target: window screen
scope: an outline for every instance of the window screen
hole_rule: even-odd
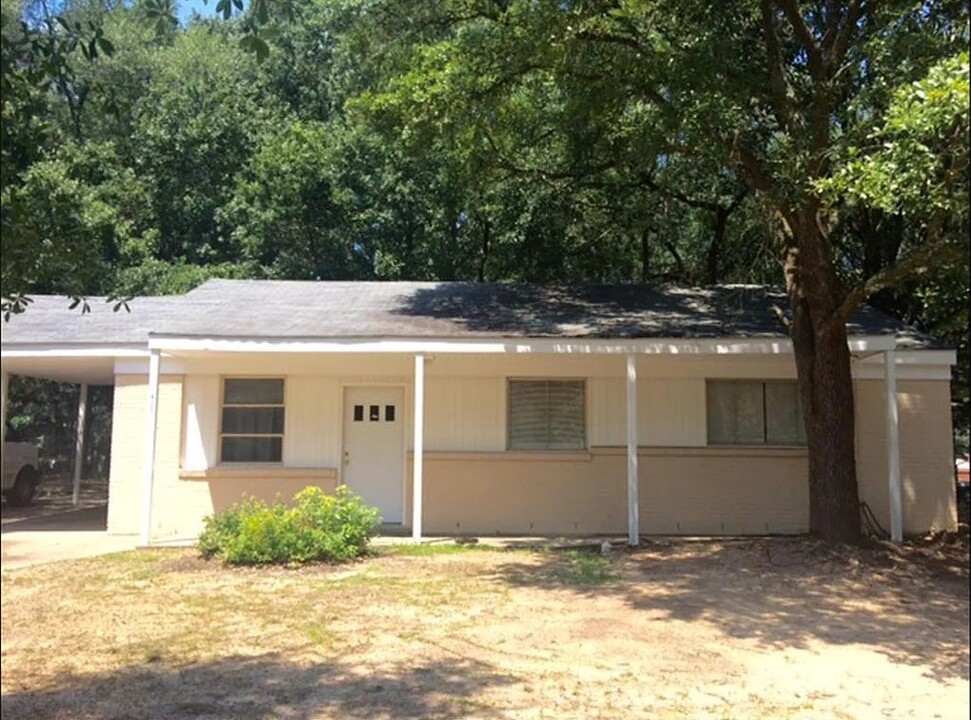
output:
[[[581,380],[510,380],[508,386],[508,448],[514,450],[573,450],[586,448],[585,427],[585,383]]]
[[[283,379],[225,379],[223,389],[223,402],[221,410],[220,445],[222,462],[280,462],[282,458],[282,444],[285,424],[284,383]]]
[[[793,445],[805,443],[804,427],[797,385],[792,381],[734,381],[716,380],[707,382],[707,424],[709,444],[746,445]]]

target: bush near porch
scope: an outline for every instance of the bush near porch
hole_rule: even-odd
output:
[[[207,517],[199,542],[200,553],[207,558],[218,557],[228,564],[241,565],[282,564],[300,564],[310,562],[343,562],[366,554],[371,536],[381,520],[378,510],[365,504],[361,498],[342,486],[331,496],[316,487],[307,487],[294,497],[294,506],[290,507],[280,499],[272,505],[253,498],[247,498],[227,510]]]

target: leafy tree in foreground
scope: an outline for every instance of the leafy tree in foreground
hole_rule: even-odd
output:
[[[911,224],[907,240],[869,276],[850,263],[840,240],[849,199],[893,192],[893,183],[882,182],[898,151],[872,152],[870,138],[886,117],[887,131],[912,136],[906,116],[914,116],[918,132],[957,144],[939,173],[933,149],[920,153],[920,138],[899,150],[921,158],[913,188],[933,190],[946,208],[967,193],[967,102],[958,115],[925,95],[886,110],[899,89],[927,76],[933,66],[967,48],[967,7],[956,3],[760,1],[713,4],[702,0],[638,2],[562,2],[452,3],[439,12],[440,25],[450,29],[430,38],[417,35],[410,69],[388,83],[385,95],[408,102],[412,113],[439,123],[441,117],[483,128],[499,155],[548,168],[551,157],[588,175],[622,173],[629,178],[699,156],[719,165],[756,194],[764,223],[770,229],[791,307],[790,329],[806,418],[810,483],[810,528],[830,540],[856,541],[860,533],[855,458],[853,392],[845,323],[866,297],[883,288],[899,285],[967,252],[966,221],[937,210]],[[431,12],[421,4],[390,3],[385,12],[403,29],[414,26],[410,19]],[[550,129],[530,123],[524,108],[539,107],[559,116]],[[947,91],[966,96],[967,70],[949,76]],[[550,152],[556,145],[581,151],[573,156]]]

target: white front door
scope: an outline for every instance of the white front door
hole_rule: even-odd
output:
[[[361,496],[366,503],[379,509],[384,523],[401,523],[403,518],[404,472],[404,389],[395,387],[347,387],[344,394],[343,437],[343,481],[351,491]]]

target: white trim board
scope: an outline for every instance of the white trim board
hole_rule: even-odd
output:
[[[13,359],[18,358],[117,358],[121,357],[136,358],[143,358],[147,361],[150,351],[147,343],[118,345],[87,344],[65,345],[47,343],[43,344],[9,346],[0,348],[0,357]]]
[[[385,353],[530,354],[660,354],[683,355],[728,355],[732,354],[773,355],[792,353],[792,342],[787,338],[764,338],[646,339],[522,338],[453,339],[449,338],[409,339],[368,338],[341,339],[279,338],[254,339],[152,337],[149,341],[149,348],[162,351],[192,353],[223,352],[336,353]],[[888,336],[861,336],[848,339],[849,350],[854,353],[896,349],[896,339]]]

